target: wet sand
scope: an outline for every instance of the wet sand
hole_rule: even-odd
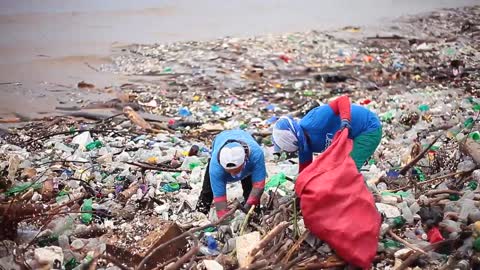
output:
[[[129,77],[98,72],[98,66],[109,63],[110,55],[117,53],[122,46],[134,43],[158,43],[188,40],[203,40],[226,36],[247,36],[317,29],[326,30],[351,25],[366,27],[385,24],[401,16],[426,12],[441,8],[480,4],[480,0],[362,0],[288,1],[268,0],[264,1],[240,0],[226,2],[219,0],[193,1],[189,0],[164,1],[144,0],[135,1],[107,0],[98,1],[48,0],[38,1],[16,0],[5,0],[0,3],[0,117],[11,116],[13,112],[35,116],[54,111],[59,104],[74,104],[81,100],[105,100],[114,97],[102,92],[103,87],[120,85],[129,81]],[[93,83],[98,87],[94,92],[75,88],[81,80]],[[18,81],[21,85],[5,84]]]

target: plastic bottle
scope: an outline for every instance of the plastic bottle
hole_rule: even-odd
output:
[[[470,269],[470,264],[468,260],[462,260],[460,261],[459,261],[453,269],[456,270],[470,270],[471,268]]]
[[[180,108],[178,112],[181,117],[187,117],[191,115],[191,114],[190,110],[186,107],[181,107],[183,108]]]
[[[473,180],[478,181],[476,182],[480,183],[480,169],[478,169],[472,172],[472,176]]]
[[[385,250],[388,254],[392,254],[402,248],[403,246],[402,244],[396,241],[388,239],[386,239],[382,241],[384,248],[385,246]]]
[[[402,214],[405,219],[407,223],[412,224],[414,220],[413,214],[408,206],[408,205],[405,201],[401,203],[400,202],[399,206],[402,212]]]
[[[388,189],[387,184],[383,182],[379,182],[381,183],[377,184],[377,190],[380,192],[382,192]]]
[[[423,104],[418,107],[418,108],[421,112],[425,112],[429,110],[430,109],[428,105],[427,104]]]
[[[74,270],[79,270],[83,269],[88,268],[88,267],[90,263],[93,259],[93,255],[92,257],[89,253],[89,255],[85,256],[85,258],[81,261],[79,265],[74,268]]]
[[[206,237],[207,245],[208,246],[203,246],[200,248],[200,252],[205,255],[208,256],[215,256],[221,253],[218,250],[218,245],[214,237],[210,235]]]
[[[92,199],[85,199],[83,203],[81,209],[83,211],[93,211],[92,203]],[[92,213],[82,213],[81,216],[81,221],[86,224],[90,223],[91,222],[93,217]]]
[[[459,217],[460,220],[465,221],[467,220],[470,213],[473,213],[476,209],[475,205],[475,201],[474,201],[470,199],[466,199],[460,202],[462,207],[461,208],[460,212]]]
[[[28,243],[36,237],[40,231],[39,230],[31,229],[18,229],[17,232],[16,241],[18,241],[20,243]]]
[[[420,207],[418,203],[416,202],[414,202],[410,207],[410,209],[412,213],[413,214],[417,214],[420,209]]]
[[[78,261],[74,258],[69,258],[71,259],[68,259],[64,265],[66,270],[71,270],[75,268],[75,267],[79,265]]]
[[[439,223],[440,227],[444,228],[446,231],[451,232],[459,232],[461,231],[460,224],[452,220],[446,219]]]
[[[480,237],[476,239],[473,241],[473,249],[478,252],[480,252]]]
[[[86,150],[90,151],[97,148],[101,148],[103,145],[101,141],[97,140],[94,141],[90,143],[89,143],[85,146]]]

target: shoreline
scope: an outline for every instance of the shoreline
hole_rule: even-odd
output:
[[[113,88],[119,91],[119,86],[137,80],[152,80],[149,76],[134,77],[127,74],[115,74],[111,72],[104,72],[102,67],[112,65],[115,59],[126,54],[121,50],[127,48],[155,45],[146,45],[118,43],[106,46],[101,44],[98,54],[80,54],[76,55],[67,53],[64,56],[61,50],[56,53],[59,55],[50,55],[41,53],[42,49],[30,52],[36,55],[35,59],[29,60],[26,54],[22,61],[13,60],[27,48],[20,46],[2,52],[9,55],[0,64],[0,91],[2,95],[2,100],[0,104],[0,120],[14,118],[16,114],[21,114],[31,119],[46,116],[52,116],[60,113],[54,108],[60,104],[69,103],[76,103],[80,106],[85,105],[91,102],[106,101],[115,97],[115,95],[93,94],[77,88],[76,84],[81,81],[94,84],[99,92],[106,88]],[[420,15],[408,15],[391,19],[390,22],[377,26],[360,27],[360,33],[341,30],[347,26],[338,27],[334,30],[322,31],[339,39],[361,39],[367,36],[386,35],[397,32],[391,26],[405,27],[405,23],[400,21]],[[259,34],[231,39],[260,39],[270,36],[282,36],[282,34]],[[66,91],[59,91],[52,94],[48,92],[53,90],[51,85],[63,85]],[[77,44],[84,52],[88,52],[92,45]],[[179,41],[177,42],[164,42],[163,45],[188,43],[197,41]],[[200,39],[200,43],[213,42],[220,39]],[[62,93],[68,93],[70,88],[70,94],[75,94],[76,101]],[[13,86],[7,83],[18,83],[22,84]],[[292,33],[308,33],[303,31],[297,31]],[[82,103],[76,102],[83,99]]]

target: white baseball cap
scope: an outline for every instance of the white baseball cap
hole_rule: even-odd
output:
[[[243,165],[246,159],[244,147],[239,143],[235,142],[231,142],[223,146],[219,153],[219,161],[222,167],[229,170],[236,169]]]

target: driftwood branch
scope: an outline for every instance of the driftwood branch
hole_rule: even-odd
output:
[[[238,208],[240,204],[237,202],[235,202],[229,212],[226,214],[221,218],[215,222],[199,227],[190,229],[189,231],[185,232],[178,236],[171,239],[156,247],[150,249],[147,253],[149,255],[146,255],[143,259],[135,268],[137,270],[141,270],[145,269],[146,263],[152,256],[157,251],[174,242],[196,232],[207,228],[210,227],[216,226],[222,223],[233,214]]]
[[[439,135],[432,141],[428,147],[427,147],[416,157],[401,169],[399,172],[400,175],[405,175],[414,165],[420,161],[423,157],[435,143],[442,135]]]
[[[254,262],[255,256],[259,251],[263,249],[279,234],[285,229],[289,226],[289,222],[284,221],[280,223],[270,231],[267,234],[258,244],[258,245],[251,250],[246,260],[248,266],[249,265]]]

